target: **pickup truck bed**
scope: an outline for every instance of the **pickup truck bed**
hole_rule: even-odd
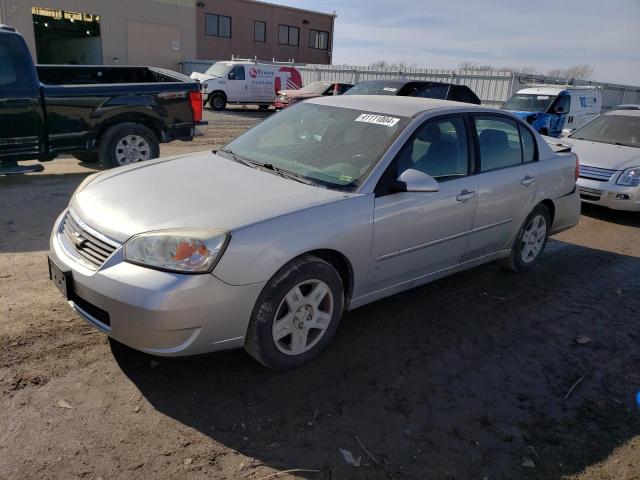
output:
[[[23,38],[17,33],[0,26],[0,174],[3,166],[15,166],[17,161],[35,159],[42,161],[50,160],[61,154],[72,154],[85,161],[101,161],[107,168],[157,157],[159,153],[159,144],[176,140],[191,141],[197,125],[202,123],[202,98],[198,83],[179,73],[157,68],[132,66],[104,66],[46,65],[34,66]]]

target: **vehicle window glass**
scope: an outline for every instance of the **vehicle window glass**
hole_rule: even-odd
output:
[[[432,120],[427,122],[418,129],[403,148],[398,158],[398,176],[408,169],[414,169],[426,173],[439,180],[468,175],[468,160],[467,137],[463,119],[458,117],[439,120]]]
[[[14,62],[8,45],[4,44],[0,44],[0,87],[8,87],[13,85],[17,80],[17,74]]]
[[[546,112],[548,108],[556,98],[554,95],[542,94],[515,94],[503,104],[501,108],[511,111],[542,112]]]
[[[431,85],[418,90],[410,95],[423,98],[446,99],[449,88],[448,85]]]
[[[476,98],[471,93],[467,87],[456,86],[452,86],[450,90],[448,99],[454,101],[476,104],[478,102]]]
[[[557,98],[554,104],[550,109],[552,113],[556,113],[560,107],[563,111],[559,113],[568,113],[570,110],[570,95],[562,95]]]
[[[518,126],[514,120],[506,118],[489,116],[476,116],[475,123],[480,150],[481,171],[485,172],[502,168],[518,165],[522,164],[522,154]]]
[[[524,126],[520,125],[520,133],[522,144],[523,163],[528,163],[532,162],[536,160],[536,143],[534,135]]]
[[[221,151],[230,150],[240,157],[262,163],[268,163],[279,169],[296,173],[328,187],[351,191],[355,190],[375,166],[409,121],[408,117],[386,116],[376,113],[302,102],[295,106],[270,117],[231,142]]]
[[[231,70],[229,77],[232,80],[245,80],[245,71],[244,66],[238,65]]]
[[[585,140],[602,143],[640,148],[640,116],[626,115],[607,114],[598,116],[595,119],[574,131],[569,137],[574,139]]]
[[[348,91],[352,86],[347,84],[339,84],[338,87],[338,95],[341,95]]]

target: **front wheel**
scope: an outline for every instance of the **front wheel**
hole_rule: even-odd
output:
[[[539,260],[546,246],[548,239],[551,226],[551,217],[546,206],[540,204],[534,208],[525,221],[517,235],[511,250],[510,255],[506,260],[506,266],[513,271],[518,272],[523,272],[532,268]]]
[[[143,125],[135,123],[127,122],[110,127],[101,138],[99,148],[99,155],[105,167],[111,168],[130,164],[159,157],[159,142],[154,133]]]
[[[221,111],[225,109],[227,101],[225,96],[219,93],[215,93],[210,96],[209,100],[209,104],[211,108],[215,111]]]
[[[299,367],[315,358],[328,344],[335,333],[341,318],[344,306],[344,290],[340,276],[330,264],[320,258],[310,255],[305,255],[284,266],[266,285],[254,307],[245,342],[245,348],[250,355],[268,368],[279,370],[287,370]]]

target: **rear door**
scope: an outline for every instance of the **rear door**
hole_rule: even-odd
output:
[[[454,266],[461,262],[466,249],[475,214],[477,202],[478,181],[473,172],[473,156],[472,141],[463,115],[439,117],[429,120],[419,127],[389,168],[378,185],[374,210],[374,229],[369,284],[372,291],[377,290],[408,281]],[[440,183],[439,192],[394,192],[389,186],[406,169],[415,169],[430,174]]]
[[[537,189],[539,165],[535,140],[529,128],[510,117],[497,114],[481,114],[472,116],[479,157],[478,173],[479,194],[477,211],[466,256],[467,260],[484,256],[506,248],[510,248],[510,242],[533,207]]]
[[[0,34],[0,159],[12,159],[37,158],[44,141],[44,125],[37,81],[32,65],[29,60],[29,53],[20,37],[13,34]]]

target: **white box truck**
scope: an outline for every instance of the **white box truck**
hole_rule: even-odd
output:
[[[554,137],[558,137],[583,125],[600,114],[602,105],[602,94],[599,88],[588,86],[537,85],[520,90],[504,103],[502,108],[511,111],[529,123],[541,134]]]
[[[229,61],[222,61],[214,63],[205,73],[192,73],[191,78],[200,82],[203,97],[213,110],[222,110],[229,104],[257,105],[265,109],[272,105],[279,90],[288,89],[298,89],[302,87],[302,76],[292,63],[262,62],[251,60],[233,59]]]

